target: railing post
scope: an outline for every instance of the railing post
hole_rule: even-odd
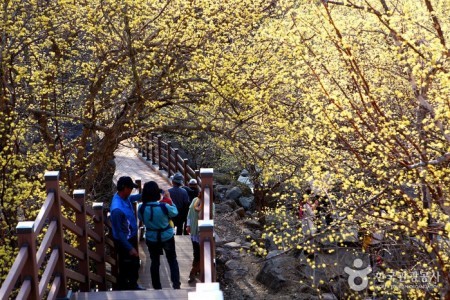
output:
[[[213,235],[214,233],[214,221],[210,219],[208,220],[199,220],[198,223],[200,242],[200,258],[201,256],[200,265],[200,277],[202,282],[216,282],[215,259],[215,243]],[[210,276],[204,276],[208,274]]]
[[[203,168],[200,170],[201,186],[203,197],[203,212],[201,218],[199,221],[200,249],[201,260],[200,267],[200,273],[202,282],[216,282],[215,257],[214,225],[213,214],[213,168]]]
[[[146,148],[146,160],[149,161],[150,159],[150,143],[149,138],[150,140],[150,135],[151,134],[147,133],[145,138]]]
[[[134,213],[137,223],[138,233],[138,238],[136,246],[135,244],[135,249],[140,249],[138,248],[139,244],[139,240],[141,239],[142,231],[141,227],[143,227],[143,225],[141,221],[139,220],[138,215],[138,202],[135,202],[131,205],[133,205],[133,209]],[[135,180],[135,183],[139,186],[138,191],[140,195],[142,192],[142,180],[139,178]]]
[[[169,178],[171,175],[171,143],[172,145],[171,141],[168,141],[167,144],[167,160],[168,174]],[[175,172],[176,171],[172,172],[175,173]]]
[[[145,156],[146,154],[146,143],[147,135],[145,134],[141,136],[141,156]]]
[[[184,158],[186,159],[183,159],[183,176],[185,181],[185,185],[187,185],[188,179],[188,171],[187,173],[188,165],[188,159]]]
[[[162,148],[161,145],[161,135],[158,135],[157,137],[157,141],[158,157],[158,162],[159,170],[162,170],[162,165],[161,148]]]
[[[103,258],[102,262],[95,262],[96,273],[103,278],[103,282],[99,284],[98,289],[101,291],[106,291],[106,276],[105,253],[105,240],[104,217],[104,206],[102,202],[93,202],[93,208],[95,215],[95,221],[94,230],[96,234],[100,236],[101,240],[100,242],[96,242],[95,251],[99,256]]]
[[[200,172],[200,170],[196,170],[194,171],[195,173],[195,179],[196,179],[200,178],[200,179],[199,183],[198,181],[200,188],[202,188],[201,183]]]
[[[22,270],[21,279],[22,282],[27,279],[31,280],[31,291],[28,299],[35,300],[40,300],[39,289],[38,274],[36,253],[37,253],[36,239],[36,235],[34,231],[34,221],[27,221],[25,222],[19,222],[16,227],[16,231],[18,238],[18,242],[19,248],[26,246],[28,250],[28,258]]]
[[[88,240],[88,235],[86,226],[87,222],[85,202],[85,192],[84,188],[79,190],[74,190],[73,195],[74,200],[80,205],[82,211],[80,213],[76,212],[76,223],[79,227],[83,228],[83,232],[82,236],[77,236],[78,248],[85,255],[83,260],[78,262],[80,271],[80,273],[85,275],[86,279],[86,283],[80,283],[80,290],[84,292],[90,292],[90,282],[89,263]]]
[[[213,219],[213,169],[211,168],[201,168],[200,171],[201,185],[201,189],[204,194],[207,188],[208,192],[209,190],[209,195],[204,195],[204,209],[209,208],[209,212],[208,213],[209,219]],[[203,216],[206,216],[205,212]]]
[[[178,155],[179,149],[177,148],[172,149],[174,150],[174,167],[175,165],[174,173],[177,173],[179,171],[178,162]],[[185,176],[184,179],[185,180],[186,180]]]
[[[45,173],[45,180],[47,193],[53,192],[55,196],[54,203],[50,210],[49,219],[57,221],[57,229],[54,237],[52,243],[52,248],[58,248],[58,258],[57,262],[55,266],[55,276],[60,276],[61,282],[57,297],[64,298],[62,297],[67,297],[67,283],[65,269],[65,248],[64,244],[63,231],[61,219],[61,201],[60,197],[59,176],[59,171],[50,171]]]
[[[152,164],[155,164],[155,141],[156,133],[151,133],[151,144],[150,142],[151,148],[151,160]]]

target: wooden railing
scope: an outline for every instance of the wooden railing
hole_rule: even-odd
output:
[[[188,299],[223,299],[223,294],[220,290],[219,283],[216,282],[215,253],[214,226],[214,209],[213,174],[213,169],[209,168],[200,168],[201,188],[203,195],[203,209],[199,220],[200,250],[200,274],[202,283],[198,283],[195,292],[191,292]]]
[[[193,178],[197,180],[199,185],[201,184],[201,180],[198,170],[194,170],[189,164],[188,159],[182,158],[179,154],[179,148],[173,148],[171,141],[162,141],[162,136],[155,133],[150,133],[139,139],[136,146],[143,157],[146,157],[147,160],[158,166],[159,170],[163,170],[167,172],[168,178],[179,171],[183,176],[185,185]]]
[[[204,202],[202,215],[199,219],[200,251],[201,257],[201,278],[202,282],[216,282],[215,257],[214,225],[213,212],[213,169],[204,168],[200,170],[200,176],[202,180],[202,184],[201,186],[203,194],[203,202]]]
[[[59,188],[59,172],[46,172],[45,177],[47,197],[38,215],[34,221],[19,222],[16,228],[18,238],[19,252],[16,257],[14,263],[0,289],[0,299],[9,299],[13,293],[17,293],[16,299],[54,299],[59,298],[68,299],[71,292],[68,288],[72,285],[79,285],[79,291],[89,291],[93,289],[106,290],[109,284],[115,286],[117,274],[116,254],[114,250],[114,242],[105,234],[111,231],[110,223],[106,219],[102,203],[94,203],[92,207],[86,206],[85,190],[75,190],[71,198]],[[105,270],[108,263],[110,271]]]

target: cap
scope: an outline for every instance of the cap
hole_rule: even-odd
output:
[[[176,173],[173,175],[172,182],[180,184],[184,183],[183,182],[183,175],[182,177],[181,173]]]
[[[117,182],[117,188],[119,191],[126,187],[131,188],[138,188],[139,186],[133,182],[132,178],[128,176],[123,176],[119,178]]]
[[[195,179],[190,179],[189,183],[187,184],[192,185],[197,185],[197,180]]]

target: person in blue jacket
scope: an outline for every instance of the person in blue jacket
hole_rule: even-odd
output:
[[[118,290],[143,290],[144,288],[140,287],[137,282],[139,277],[138,270],[139,272],[140,262],[137,247],[137,231],[138,233],[137,222],[132,203],[140,200],[141,196],[140,194],[131,195],[133,189],[138,187],[129,176],[123,176],[118,179],[117,184],[117,193],[113,196],[110,208],[110,219],[112,227],[112,234],[116,250],[118,254],[118,264],[119,272],[117,280],[117,286]]]
[[[159,272],[160,264],[160,255],[163,249],[165,253],[170,269],[172,285],[174,289],[180,289],[180,276],[176,253],[174,236],[175,232],[170,223],[170,218],[177,216],[178,212],[177,207],[170,202],[159,202],[162,197],[161,191],[157,183],[152,180],[144,184],[142,195],[142,203],[139,207],[138,212],[139,219],[144,223],[146,230],[145,237],[151,260],[151,265],[150,270],[153,289],[162,289]],[[168,196],[170,193],[164,193]]]

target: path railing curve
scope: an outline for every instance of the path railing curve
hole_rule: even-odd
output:
[[[153,164],[158,166],[158,169],[167,172],[167,176],[169,177],[178,172],[182,174],[184,179],[184,183],[186,186],[190,179],[196,179],[201,186],[201,178],[198,170],[194,170],[189,164],[189,160],[180,156],[178,148],[174,148],[171,141],[164,141],[161,135],[154,133],[149,133],[137,139],[136,146],[140,154]]]
[[[34,300],[47,299],[70,299],[71,292],[69,288],[71,284],[78,285],[79,291],[102,290],[107,290],[109,284],[115,286],[117,273],[116,256],[113,243],[107,234],[110,230],[110,225],[106,218],[103,203],[94,203],[92,207],[86,205],[85,190],[75,190],[72,198],[59,188],[59,172],[55,171],[45,172],[45,179],[47,194],[45,201],[38,215],[34,221],[19,222],[16,228],[18,239],[19,251],[9,272],[0,289],[0,299],[9,299],[15,294],[17,299],[30,299]],[[76,264],[67,264],[68,261],[76,262]],[[109,266],[108,273],[106,267],[107,263]]]

